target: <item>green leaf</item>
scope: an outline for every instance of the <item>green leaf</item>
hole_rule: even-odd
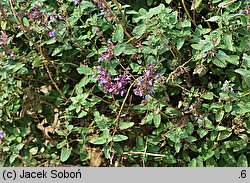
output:
[[[67,161],[70,156],[71,152],[72,149],[67,148],[63,147],[61,151],[60,161],[61,160],[63,162]]]
[[[114,142],[118,142],[123,141],[128,139],[128,137],[127,136],[118,134],[119,135],[115,135],[113,139]]]
[[[214,17],[210,17],[207,21],[212,22],[218,21],[220,17],[221,16],[212,16]]]
[[[91,68],[87,67],[89,66],[81,65],[83,66],[78,67],[77,70],[79,74],[92,75],[92,71]]]
[[[239,63],[239,61],[240,57],[236,55],[227,55],[231,58],[227,60],[226,61],[234,65],[238,65]]]
[[[144,150],[145,146],[145,144],[143,138],[141,136],[137,136],[136,139],[136,147],[141,150]]]
[[[176,164],[176,162],[177,162],[175,158],[171,153],[170,155],[166,155],[163,159],[163,161],[167,163],[168,164]]]
[[[175,144],[175,149],[176,153],[180,153],[179,152],[182,146],[182,143],[178,142],[176,143]]]
[[[180,50],[181,49],[185,42],[185,38],[179,38],[177,41],[177,49]]]
[[[24,26],[29,27],[29,25],[30,25],[28,20],[25,16],[23,19],[23,22]]]
[[[53,56],[54,56],[61,52],[63,49],[62,47],[57,47],[53,50],[52,55]]]
[[[67,140],[64,140],[58,144],[57,145],[57,149],[61,149],[63,147],[67,144]]]
[[[115,29],[114,32],[112,39],[113,42],[117,42],[118,40],[118,43],[122,43],[123,42],[124,34],[123,28],[121,24],[118,24]]]
[[[106,143],[107,139],[103,137],[98,137],[98,138],[90,140],[89,142],[93,144],[100,145],[101,145]]]
[[[247,142],[243,141],[244,140],[240,140],[236,142],[235,141],[233,152],[237,152],[247,147]]]
[[[169,4],[173,1],[171,0],[165,0],[166,3]]]
[[[223,131],[219,133],[217,139],[218,141],[226,139],[232,135],[232,132],[230,131]]]
[[[137,26],[133,29],[132,35],[133,34],[137,40],[138,39],[145,33],[147,27],[146,24],[142,24]]]
[[[22,142],[20,145],[19,143],[16,147],[17,150],[19,151],[23,148],[24,144]]]
[[[111,150],[110,146],[104,146],[104,152],[105,158],[110,159],[111,158],[110,154],[110,150]]]
[[[200,137],[201,138],[202,138],[209,132],[206,130],[201,128],[199,130],[198,128],[198,133]]]
[[[195,158],[193,158],[189,164],[188,166],[191,167],[197,167],[197,162]]]
[[[221,110],[217,112],[215,118],[216,122],[219,122],[223,119],[224,115],[224,111],[222,110]]]
[[[236,69],[235,72],[238,73],[244,77],[250,77],[250,70],[244,69]]]
[[[186,150],[183,150],[182,152],[182,156],[185,161],[190,162],[190,158]]]
[[[227,49],[231,51],[235,51],[235,47],[233,46],[234,44],[233,43],[232,34],[224,34],[223,37],[224,44],[226,45]]]
[[[188,136],[187,141],[190,143],[194,142],[198,139],[196,137],[192,136]]]
[[[211,132],[210,138],[213,142],[217,137],[218,133],[219,132],[214,130]]]
[[[213,93],[211,92],[207,92],[203,94],[202,97],[203,98],[207,100],[212,100],[213,98]]]
[[[153,116],[153,121],[156,128],[158,128],[160,126],[161,120],[161,115],[159,114]]]
[[[218,58],[213,58],[215,59],[212,59],[213,64],[214,64],[219,67],[224,68],[228,65],[227,64],[226,61],[217,59]]]
[[[150,6],[152,5],[153,1],[154,0],[147,0],[147,5]]]
[[[194,0],[192,1],[191,10],[195,10],[200,6],[202,5],[202,0]]]
[[[133,127],[135,123],[133,122],[120,122],[119,124],[119,128],[120,130],[124,130],[132,127],[132,125]]]
[[[209,150],[206,150],[203,152],[202,153],[203,160],[205,161],[210,158],[214,155],[214,151],[211,149],[207,149]]]
[[[12,163],[13,163],[18,156],[18,155],[15,154],[15,155],[12,154],[9,159],[9,162]]]
[[[30,149],[29,152],[29,153],[33,155],[37,154],[38,150],[38,147],[34,147]]]
[[[239,156],[241,157],[238,158],[237,164],[237,167],[248,167],[248,164],[247,157],[243,154]]]
[[[53,44],[57,41],[55,37],[51,38],[49,41],[48,40],[46,44],[48,45]]]

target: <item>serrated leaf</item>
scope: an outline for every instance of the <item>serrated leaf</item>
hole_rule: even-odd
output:
[[[119,125],[120,130],[124,130],[132,127],[135,123],[133,122],[120,122]]]
[[[71,149],[63,147],[61,151],[60,160],[63,162],[67,161],[70,156],[71,152],[72,149],[70,148]]]
[[[123,42],[124,34],[123,28],[121,24],[118,24],[115,29],[114,32],[112,39],[113,42],[117,42],[118,40],[118,43],[122,43]]]
[[[213,93],[211,92],[207,92],[203,94],[202,97],[203,98],[207,100],[212,100],[213,98]]]
[[[124,135],[118,134],[119,135],[115,135],[113,139],[114,142],[118,142],[123,141],[128,139],[128,137]]]

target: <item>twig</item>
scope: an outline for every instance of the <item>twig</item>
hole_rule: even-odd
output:
[[[166,81],[167,84],[168,82],[173,75],[179,71],[179,69],[183,67],[193,59],[191,58],[183,64],[177,67],[174,71],[170,73]]]
[[[186,1],[182,0],[182,4],[186,13],[187,13],[187,15],[191,20],[195,27],[197,27],[196,23],[192,18],[189,13],[186,7],[185,2]]]
[[[167,155],[157,154],[152,153],[138,152],[125,152],[122,154],[127,155],[144,155],[158,157],[164,157]]]
[[[54,86],[57,90],[63,97],[67,102],[68,99],[66,97],[58,87],[56,83],[54,81],[48,67],[45,63],[44,65],[45,67],[50,79],[52,82]]]

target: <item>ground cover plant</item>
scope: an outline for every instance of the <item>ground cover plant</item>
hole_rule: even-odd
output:
[[[159,1],[147,0],[18,0],[1,0],[0,6],[0,166],[103,166],[118,167],[122,166],[155,167],[171,166],[200,167],[230,167],[250,165],[250,47],[250,0],[163,0]]]

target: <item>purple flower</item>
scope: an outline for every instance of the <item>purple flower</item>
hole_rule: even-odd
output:
[[[224,86],[220,89],[225,92],[227,89],[227,88],[228,87]]]
[[[250,42],[246,44],[248,45],[246,46],[249,46],[250,48]]]
[[[104,52],[100,54],[100,57],[98,58],[98,62],[100,62],[104,60],[105,58],[108,62],[109,61],[111,60],[113,56],[113,52],[112,50],[114,47],[113,43],[109,40],[107,41],[108,47],[104,48]]]
[[[100,10],[100,15],[103,15],[104,14],[104,10]]]
[[[200,118],[197,116],[194,117],[196,121]]]
[[[234,93],[234,91],[232,87],[230,89],[231,94],[232,93]]]
[[[74,5],[77,5],[79,2],[79,0],[75,0],[74,3]]]
[[[55,37],[55,32],[51,31],[48,32],[50,33],[48,33],[50,37]]]
[[[156,69],[154,64],[150,64],[150,65],[147,69],[145,73],[145,76],[142,76],[140,80],[136,83],[136,88],[133,90],[136,95],[141,96],[145,96],[152,93],[155,93],[155,90],[153,89],[154,83],[161,83],[165,81],[164,77],[157,73],[156,74]]]
[[[110,76],[106,69],[101,68],[101,66],[98,66],[98,76],[94,76],[92,77],[98,81],[98,86],[103,86],[104,90],[104,91],[109,93],[118,95],[123,96],[126,91],[125,86],[130,79],[130,77],[124,74],[118,76],[113,79]]]
[[[0,138],[1,140],[4,136],[3,133],[0,132]]]

